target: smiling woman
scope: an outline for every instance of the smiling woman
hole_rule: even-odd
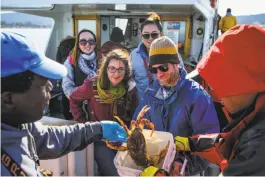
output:
[[[124,121],[126,125],[129,125],[134,112],[138,104],[137,91],[136,92],[135,82],[131,80],[131,71],[129,54],[126,50],[116,49],[108,53],[100,67],[98,76],[91,78],[87,78],[82,85],[73,91],[70,97],[70,106],[74,119],[78,122],[109,120],[113,120],[114,116],[118,116]],[[99,167],[100,175],[119,176],[113,162],[116,152],[116,151],[107,148],[105,142],[101,141],[97,141],[94,145],[95,145],[94,157]],[[83,100],[88,102],[87,108],[90,119],[86,119],[82,106]]]

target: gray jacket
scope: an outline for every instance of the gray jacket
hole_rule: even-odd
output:
[[[39,159],[43,160],[48,159],[52,159],[57,158],[66,154],[72,151],[82,150],[88,146],[91,143],[102,138],[102,132],[101,127],[99,122],[92,123],[78,124],[67,126],[46,126],[39,122],[27,124],[26,128],[18,129],[5,124],[1,123],[1,148],[20,166],[23,170],[28,176],[41,176],[39,171],[36,166],[35,162]],[[2,158],[1,169],[1,176],[7,176],[14,175],[9,172],[4,164]],[[15,171],[19,174],[16,175],[21,175],[19,169]],[[8,163],[8,160],[4,162]]]

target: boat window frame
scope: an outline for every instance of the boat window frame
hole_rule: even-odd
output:
[[[98,15],[73,15],[73,34],[76,38],[78,34],[78,20],[96,20],[96,39],[99,44],[101,39],[100,30],[100,16]]]
[[[168,15],[161,15],[160,18],[162,22],[167,21],[185,21],[186,23],[185,31],[185,35],[184,52],[184,56],[187,57],[190,55],[191,42],[191,38],[189,38],[189,32],[191,25],[190,19],[189,16],[184,16]]]

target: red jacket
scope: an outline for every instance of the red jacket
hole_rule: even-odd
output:
[[[113,120],[113,104],[109,104],[101,103],[97,102],[93,94],[93,82],[96,82],[96,77],[94,78],[89,78],[84,81],[83,85],[74,90],[70,96],[70,108],[73,116],[76,121],[79,122],[83,123],[87,121]],[[135,86],[135,82],[130,82],[129,87],[130,85],[128,92],[128,98],[127,105],[125,105],[124,98],[124,97],[120,98],[117,102],[117,116],[119,117],[128,124],[131,120],[134,112],[137,106],[138,106],[138,102],[137,91]],[[87,109],[90,115],[90,120],[86,120],[85,113],[82,108],[83,101],[84,101],[87,100],[88,102],[88,109]]]

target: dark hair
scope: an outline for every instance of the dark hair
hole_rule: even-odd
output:
[[[32,83],[32,82],[34,78],[35,73],[32,72],[27,70],[27,71],[20,73],[1,78],[1,93],[7,92],[20,93],[26,92],[31,87]]]
[[[79,40],[81,33],[85,32],[89,32],[93,37],[96,43],[96,36],[92,31],[87,29],[84,29],[79,32],[77,37],[75,41],[75,45],[71,53],[72,53],[72,60],[74,65],[76,66],[77,64],[77,62],[79,58],[81,52],[80,51],[79,44]],[[97,50],[95,46],[95,51]]]
[[[67,58],[70,54],[70,53],[73,49],[75,45],[75,37],[68,36],[62,40],[61,41],[58,47],[56,55],[56,61],[62,64],[64,63]]]
[[[111,60],[115,59],[123,62],[125,66],[125,70],[124,77],[122,81],[126,90],[128,90],[129,86],[128,87],[128,82],[131,78],[131,70],[130,59],[130,55],[126,50],[122,49],[114,49],[107,54],[106,58],[102,63],[99,72],[98,77],[101,80],[100,87],[105,90],[108,90],[110,86],[110,81],[108,77],[107,70],[109,64]]]
[[[155,24],[161,33],[163,31],[162,26],[160,19],[160,17],[154,12],[150,12],[148,13],[149,17],[141,24],[140,28],[142,33],[144,26],[149,25]]]
[[[124,38],[123,31],[118,27],[114,27],[111,34],[110,39],[112,41],[118,43],[124,42]]]
[[[227,8],[227,12],[231,12],[231,8]]]

